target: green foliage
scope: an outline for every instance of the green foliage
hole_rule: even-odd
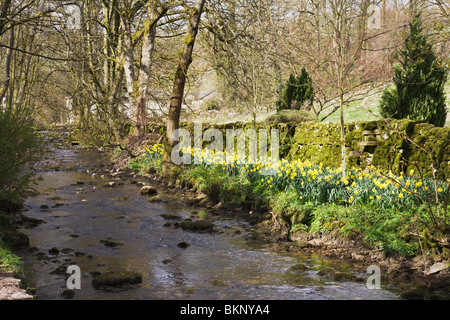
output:
[[[42,147],[42,143],[33,128],[31,123],[26,114],[16,111],[0,111],[0,206],[6,211],[13,211],[19,207],[29,182],[33,174],[31,164],[39,158]]]
[[[303,66],[301,73],[297,78],[295,75],[291,74],[287,82],[285,87],[281,91],[281,96],[277,103],[277,110],[280,111],[286,109],[300,109],[305,102],[308,102],[310,107],[313,103],[314,99],[314,91],[312,83],[312,80],[304,67]]]
[[[335,204],[331,204],[327,205],[323,204],[318,206],[313,210],[312,215],[311,232],[317,234],[325,234],[330,232],[334,230],[337,230],[344,226],[347,219],[351,210],[355,210],[352,208],[348,208]]]
[[[21,258],[14,254],[0,241],[0,271],[9,271],[18,272],[22,271],[22,264],[23,262]]]
[[[233,204],[238,205],[245,203],[251,195],[250,194],[252,189],[249,181],[238,176],[234,175],[229,175],[227,171],[221,165],[207,166],[199,165],[197,166],[188,167],[184,174],[183,179],[191,181],[200,191],[206,194],[213,203],[218,203],[222,201]]]
[[[408,239],[403,236],[405,228],[408,228],[411,217],[410,211],[400,211],[394,208],[382,209],[368,205],[345,207],[334,204],[329,205],[320,205],[312,211],[313,219],[310,231],[316,234],[325,234],[337,231],[341,236],[354,237],[361,237],[365,243],[375,248],[384,250],[385,254],[398,254],[404,256],[413,256],[419,253],[419,246],[415,239]]]
[[[441,127],[445,126],[447,110],[446,106],[445,85],[448,73],[443,64],[435,55],[432,50],[432,46],[428,41],[427,36],[423,35],[423,31],[420,16],[419,14],[410,24],[410,34],[405,40],[404,48],[397,53],[400,59],[400,63],[394,66],[394,88],[387,88],[382,95],[380,103],[381,115],[384,117],[399,119],[407,118],[416,121],[423,121]]]
[[[290,225],[293,232],[299,229],[307,229],[311,222],[312,217],[311,213],[315,207],[315,205],[309,202],[305,202],[302,196],[299,196],[295,190],[289,190],[285,192],[280,192],[274,195],[272,195],[270,203],[273,212],[278,216],[279,216],[286,222]]]

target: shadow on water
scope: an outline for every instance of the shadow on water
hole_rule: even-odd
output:
[[[208,211],[194,209],[174,200],[150,203],[145,196],[139,195],[139,186],[130,180],[104,176],[98,169],[108,160],[99,152],[83,150],[55,149],[52,159],[43,164],[38,174],[39,180],[36,188],[40,193],[27,201],[24,215],[46,221],[36,227],[22,230],[30,237],[31,254],[24,257],[30,281],[36,285],[36,299],[63,299],[62,293],[66,288],[66,266],[77,264],[81,271],[81,290],[75,290],[74,299],[192,299],[200,300],[223,299],[288,300],[309,299],[397,299],[399,295],[389,290],[368,290],[365,282],[349,281],[336,282],[332,277],[319,274],[325,267],[340,271],[352,271],[345,263],[313,255],[281,254],[274,253],[265,244],[252,240],[250,226],[242,221],[221,216],[209,215]],[[96,274],[125,269],[142,273],[143,282],[139,285],[125,290],[95,290],[92,285],[92,279]],[[212,233],[197,233],[175,228],[173,224],[187,218],[212,220],[216,231]],[[110,181],[115,181],[115,187],[104,187]],[[160,191],[161,199],[169,199],[168,195]],[[179,248],[179,243],[188,243],[187,248]],[[301,270],[293,270],[293,266],[301,264]]]

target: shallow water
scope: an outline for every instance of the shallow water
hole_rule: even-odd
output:
[[[399,298],[395,290],[369,290],[364,282],[336,282],[332,278],[316,275],[324,267],[331,267],[339,271],[352,271],[363,277],[368,275],[355,270],[342,261],[329,259],[316,255],[282,254],[274,253],[266,244],[253,241],[251,228],[246,222],[213,214],[187,206],[161,191],[160,196],[168,201],[149,203],[147,197],[139,195],[139,186],[126,179],[120,180],[95,174],[96,169],[107,160],[101,153],[87,150],[55,149],[49,168],[42,168],[38,174],[40,178],[36,187],[40,194],[27,200],[24,215],[46,221],[37,227],[23,230],[30,238],[30,246],[36,248],[34,253],[24,257],[25,269],[30,271],[28,277],[36,286],[36,298],[45,300],[64,299],[61,294],[67,288],[65,279],[69,274],[51,274],[57,267],[77,264],[81,270],[81,289],[75,291],[75,299],[109,300],[118,299],[149,299],[168,300],[173,299],[220,300],[275,300],[376,299],[389,300]],[[91,284],[93,277],[91,273],[122,269],[136,270],[144,276],[142,284],[126,290],[107,291],[94,289]],[[190,219],[194,210],[197,217],[209,219],[214,222],[217,232],[211,233],[194,233],[177,228],[163,227],[167,221],[160,214],[177,214]],[[307,264],[307,270],[301,273],[289,271],[291,267],[299,263]],[[109,181],[117,181],[118,187],[110,188],[102,186]],[[48,250],[55,247],[60,251],[59,255],[50,257]],[[181,241],[191,245],[184,249],[177,246]],[[118,243],[115,247],[106,246],[106,240]]]

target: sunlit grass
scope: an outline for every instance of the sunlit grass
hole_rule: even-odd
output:
[[[13,253],[1,243],[0,244],[0,272],[4,271],[5,272],[17,272],[22,271],[22,259]]]

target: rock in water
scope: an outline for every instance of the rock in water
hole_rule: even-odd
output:
[[[75,295],[75,291],[73,290],[71,290],[67,289],[62,292],[62,296],[66,299],[72,299]]]
[[[157,202],[161,202],[163,200],[158,196],[154,196],[150,198],[149,197],[148,202],[153,203]]]
[[[192,231],[197,232],[211,232],[214,230],[214,226],[213,222],[204,220],[201,220],[195,221],[186,220],[176,224],[177,227],[181,227],[184,230]]]
[[[152,195],[157,194],[157,190],[154,187],[150,186],[143,186],[140,190],[141,195]]]
[[[142,283],[142,275],[135,271],[111,271],[97,276],[93,279],[92,284],[95,289],[99,289],[105,287],[119,287],[127,285],[139,284]]]
[[[185,249],[191,245],[185,242],[181,242],[176,245],[180,248]]]
[[[111,188],[116,187],[117,183],[116,185],[116,182],[112,181],[107,183],[106,184],[105,182],[104,187],[109,187]]]

